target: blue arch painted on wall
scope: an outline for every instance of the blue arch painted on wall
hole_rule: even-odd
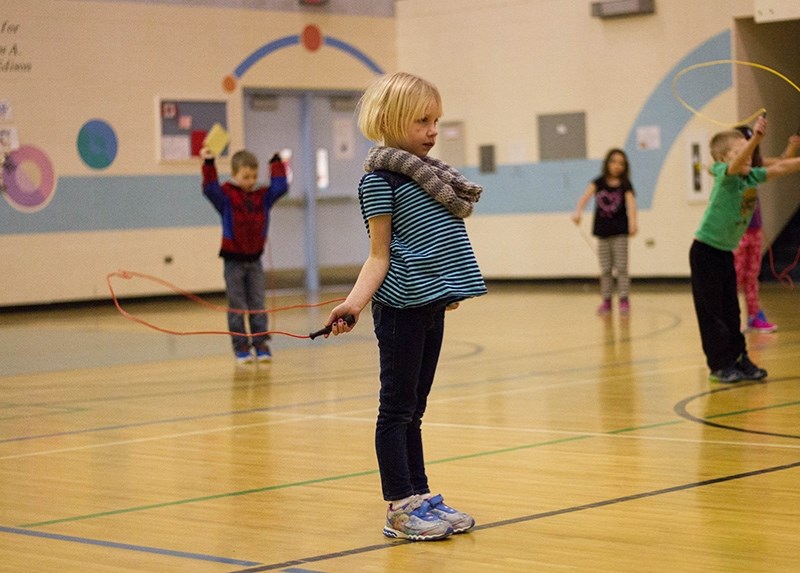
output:
[[[677,63],[656,88],[638,115],[629,133],[624,147],[632,166],[636,167],[635,180],[637,192],[637,203],[645,209],[651,206],[657,182],[667,156],[681,132],[693,117],[693,113],[683,106],[673,94],[672,85],[674,76],[686,67],[703,62],[731,59],[732,50],[731,41],[731,32],[728,30],[710,39]],[[727,90],[732,87],[732,66],[721,65],[704,68],[701,81],[692,82],[691,89],[681,90],[681,95],[692,108],[699,109]],[[636,144],[636,127],[649,125],[660,125],[661,148],[657,150],[639,150]]]
[[[639,209],[649,209],[652,205],[656,186],[666,158],[681,132],[694,115],[679,103],[672,91],[672,79],[679,71],[693,64],[717,60],[732,59],[731,30],[726,30],[703,43],[677,63],[664,77],[643,105],[627,135],[623,148],[629,156]],[[484,186],[486,190],[476,208],[477,215],[559,212],[571,212],[578,198],[588,183],[600,174],[602,159],[551,161],[521,165],[500,165],[494,174],[481,173],[474,166],[462,169],[466,176]],[[702,81],[692,82],[691,87],[680,90],[681,95],[691,107],[699,109],[732,87],[732,66],[712,66],[703,70]],[[647,150],[637,148],[636,134],[638,126],[660,126],[661,149]]]
[[[294,35],[275,40],[264,45],[245,58],[235,69],[233,74],[237,79],[242,77],[247,71],[250,68],[263,58],[278,50],[295,45],[300,44],[301,39],[299,35]]]
[[[278,50],[288,47],[301,44],[301,35],[292,35],[272,41],[259,48],[245,58],[235,69],[233,74],[237,79],[242,77],[252,66],[265,57]],[[380,66],[360,50],[344,41],[333,37],[323,36],[322,40],[324,45],[337,49],[358,60],[376,74],[380,74],[384,73]]]

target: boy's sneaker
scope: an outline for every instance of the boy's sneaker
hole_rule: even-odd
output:
[[[454,531],[450,524],[431,512],[430,504],[419,496],[415,495],[404,505],[399,508],[395,509],[390,506],[387,512],[386,524],[383,530],[384,535],[388,537],[406,539],[413,541],[429,541],[443,539],[450,536]]]
[[[601,305],[597,309],[597,314],[602,316],[609,314],[612,310],[611,300],[604,300]]]
[[[711,381],[722,383],[736,383],[746,378],[742,371],[735,367],[731,367],[712,371],[710,377]]]
[[[455,534],[466,532],[476,525],[474,518],[467,514],[458,511],[444,504],[442,495],[438,494],[426,500],[430,506],[431,512],[442,520],[448,522],[452,528]]]
[[[625,315],[629,313],[630,311],[630,304],[628,299],[621,299],[619,302],[619,310],[621,314]]]
[[[269,362],[272,360],[272,356],[270,348],[266,343],[262,346],[256,348],[256,358],[258,362]]]
[[[247,364],[253,362],[253,356],[249,350],[236,350],[235,353],[236,360],[238,364]]]
[[[757,314],[749,316],[747,322],[747,329],[759,332],[763,332],[767,333],[776,331],[778,326],[766,320],[763,310],[759,310]]]
[[[762,380],[766,378],[768,374],[766,370],[758,367],[751,361],[746,353],[743,353],[740,357],[735,366],[735,368],[741,372],[743,379],[750,380]]]

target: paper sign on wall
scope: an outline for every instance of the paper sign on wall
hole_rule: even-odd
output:
[[[352,119],[338,119],[334,121],[333,132],[333,137],[334,157],[337,159],[352,159],[354,155],[355,143],[355,134]]]

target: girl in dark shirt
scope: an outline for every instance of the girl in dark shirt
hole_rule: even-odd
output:
[[[578,201],[572,219],[576,225],[580,223],[583,210],[591,198],[595,198],[593,233],[598,239],[598,256],[600,268],[600,286],[602,302],[598,309],[598,314],[605,315],[612,311],[611,301],[614,289],[614,272],[616,272],[620,314],[626,314],[630,311],[629,294],[630,279],[628,273],[628,238],[637,232],[637,216],[635,194],[629,178],[629,164],[627,156],[623,150],[614,148],[607,153],[603,165],[602,175],[590,183]]]

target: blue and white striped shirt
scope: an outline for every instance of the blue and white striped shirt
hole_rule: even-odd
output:
[[[397,308],[418,307],[435,301],[454,302],[484,294],[487,290],[472,249],[463,220],[452,214],[410,178],[392,173],[399,182],[395,189],[381,174],[369,173],[362,177],[359,187],[359,198],[363,218],[369,234],[369,218],[381,215],[391,215],[390,265],[387,275],[373,298],[380,303]]]

